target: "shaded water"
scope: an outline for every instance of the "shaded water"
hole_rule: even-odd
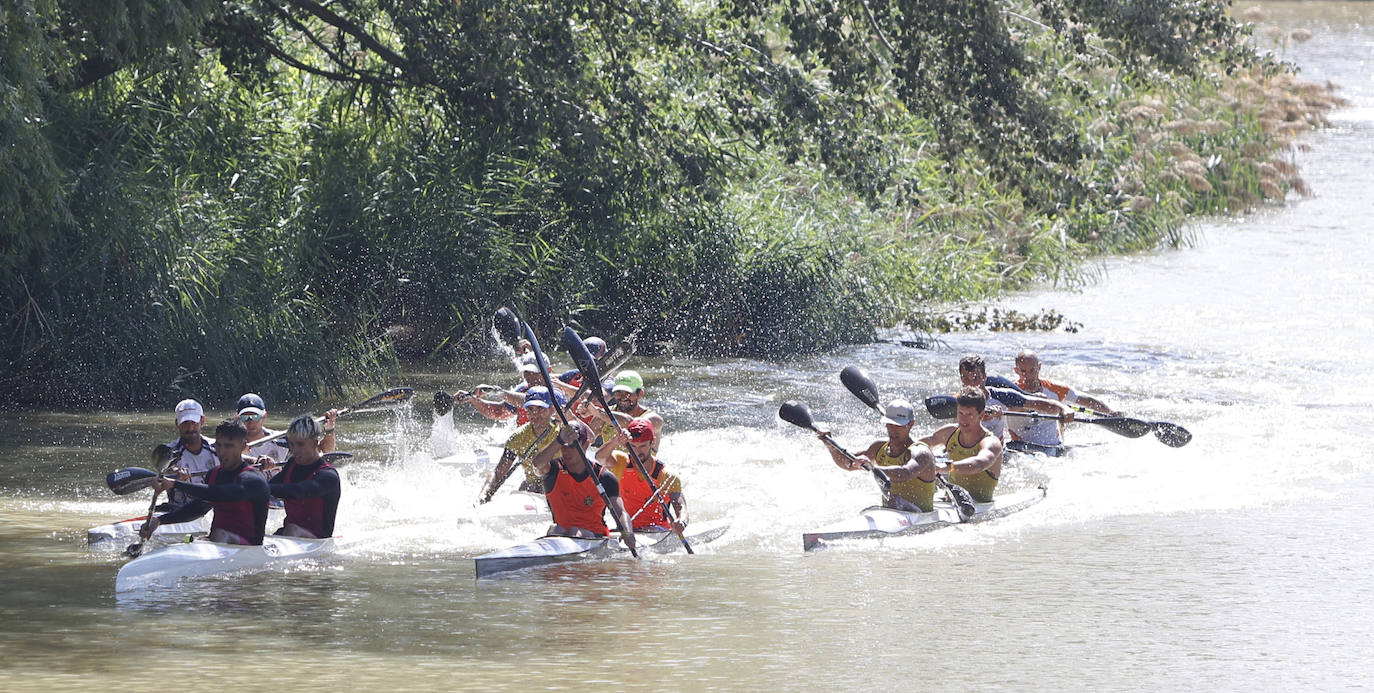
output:
[[[747,361],[636,361],[670,427],[661,456],[684,477],[696,519],[730,518],[732,531],[694,556],[593,562],[476,583],[471,556],[534,536],[540,528],[469,522],[480,476],[435,461],[430,444],[461,451],[498,440],[504,432],[461,411],[454,430],[432,428],[424,403],[407,419],[361,418],[342,423],[341,447],[359,453],[343,470],[348,484],[339,525],[349,545],[336,560],[287,572],[198,581],[173,591],[116,598],[112,579],[122,559],[84,547],[86,527],[143,512],[147,498],[115,499],[102,486],[105,471],[143,462],[144,449],[171,436],[170,413],[0,414],[0,625],[0,690],[180,687],[192,667],[212,685],[431,689],[628,688],[790,690],[940,687],[945,689],[1344,688],[1373,685],[1374,607],[1360,595],[1371,583],[1374,470],[1366,456],[1371,342],[1374,184],[1374,3],[1266,5],[1285,27],[1306,26],[1317,38],[1287,49],[1309,78],[1338,81],[1352,102],[1298,159],[1317,197],[1239,219],[1203,224],[1196,249],[1110,261],[1102,282],[1081,292],[1047,291],[1014,296],[1005,303],[1028,311],[1052,306],[1085,326],[1078,334],[955,335],[935,353],[877,344],[778,365]],[[1049,377],[1096,393],[1133,414],[1183,423],[1196,439],[1181,450],[1080,425],[1069,432],[1078,449],[1063,459],[1022,463],[1005,474],[1007,488],[1049,481],[1048,500],[1006,520],[870,546],[801,554],[800,533],[851,514],[875,496],[870,479],[836,470],[814,438],[775,419],[778,402],[801,398],[852,447],[880,433],[878,421],[840,386],[835,373],[850,362],[867,366],[888,395],[920,396],[952,390],[958,354],[979,350],[1003,374],[1023,345],[1039,349]],[[491,373],[413,375],[420,393],[507,379]]]

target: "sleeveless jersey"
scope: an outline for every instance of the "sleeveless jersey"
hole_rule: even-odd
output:
[[[294,499],[282,499],[286,515],[283,524],[294,524],[310,532],[317,538],[324,538],[332,536],[339,500],[339,496],[321,497]],[[317,462],[309,472],[301,478],[292,478],[296,470],[306,468],[298,464],[291,458],[276,479],[281,479],[281,483],[298,483],[311,480],[322,470],[334,468],[327,463]]]
[[[627,512],[631,516],[634,529],[665,528],[670,527],[666,504],[670,502],[672,495],[681,493],[680,481],[674,476],[665,480],[664,466],[657,458],[649,468],[653,479],[653,486],[641,475],[627,453],[618,450],[613,453],[613,461],[610,471],[620,482],[620,493]],[[643,508],[654,495],[654,487],[666,485],[663,491],[648,509]]]
[[[533,465],[533,460],[537,453],[547,447],[556,443],[561,426],[551,421],[548,430],[542,435],[534,431],[533,427],[527,423],[519,427],[508,439],[504,447],[514,452],[522,465],[525,475],[525,488],[539,489],[541,478]]]
[[[580,528],[607,537],[610,531],[604,521],[605,504],[597,490],[592,475],[602,473],[599,465],[592,463],[588,473],[580,480],[574,478],[563,466],[562,461],[558,460],[553,464],[549,475],[545,477],[546,496],[555,523],[568,528]],[[552,486],[549,488],[549,477],[552,477]]]
[[[933,508],[933,501],[935,486],[933,481],[924,481],[916,478],[903,481],[892,480],[891,485],[891,493],[908,501],[924,512],[930,512]],[[901,466],[907,464],[911,458],[911,450],[909,446],[901,455],[894,456],[889,453],[890,441],[884,443],[878,452],[875,462],[876,466],[881,467]]]
[[[949,474],[949,480],[952,484],[960,486],[967,490],[977,502],[991,502],[999,478],[993,474],[992,469],[969,474],[956,472]],[[951,461],[956,462],[975,456],[980,450],[979,444],[989,433],[984,429],[983,435],[968,447],[959,443],[959,431],[956,427],[945,443],[946,453]]]
[[[1060,425],[1058,421],[1045,419],[1034,419],[1022,417],[1016,417],[1008,423],[1008,427],[1014,439],[1040,445],[1058,445],[1062,443]],[[1028,394],[1046,399],[1062,401],[1071,404],[1077,403],[1077,396],[1072,389],[1054,384],[1041,378],[1039,383],[1042,389],[1035,391],[1023,388]]]
[[[211,523],[211,532],[217,529],[221,529],[244,538],[250,545],[261,545],[263,541],[267,512],[266,497],[258,502],[251,500],[224,502],[210,502],[214,514]],[[217,467],[206,474],[206,484],[210,486],[236,483],[242,474],[253,470],[249,465],[244,464],[233,473],[231,478],[221,479],[224,467]]]

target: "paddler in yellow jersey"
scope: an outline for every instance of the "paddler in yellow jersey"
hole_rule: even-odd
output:
[[[1003,449],[1000,439],[984,427],[983,416],[987,403],[984,388],[965,386],[956,395],[956,422],[942,427],[920,441],[929,447],[944,446],[950,464],[939,471],[947,473],[949,482],[967,490],[976,502],[990,502],[1001,473]]]
[[[836,465],[843,469],[853,471],[863,470],[862,461],[879,468],[886,474],[891,483],[891,493],[884,501],[883,506],[910,512],[932,512],[937,468],[933,454],[928,446],[910,437],[915,414],[912,405],[904,399],[894,399],[885,407],[883,420],[888,434],[887,438],[875,440],[864,450],[855,455],[859,462],[852,461],[832,447],[827,446]],[[821,431],[823,438],[829,431]]]
[[[543,484],[542,476],[533,466],[533,459],[537,453],[555,444],[560,427],[552,421],[552,406],[555,396],[561,405],[566,403],[566,398],[560,393],[551,394],[543,385],[529,388],[525,393],[524,408],[530,420],[516,429],[506,442],[502,456],[479,496],[479,503],[487,503],[519,464],[524,467],[525,478],[520,487],[522,491],[541,493]]]

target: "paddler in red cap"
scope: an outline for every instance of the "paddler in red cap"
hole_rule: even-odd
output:
[[[681,533],[687,525],[687,512],[679,478],[666,472],[663,464],[655,455],[656,432],[649,419],[635,418],[597,451],[597,460],[615,475],[620,483],[622,498],[635,530],[661,531],[670,530]],[[636,455],[650,475],[647,479],[632,460],[626,448]],[[677,522],[669,522],[666,504],[671,504]]]

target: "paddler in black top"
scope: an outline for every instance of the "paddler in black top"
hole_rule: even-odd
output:
[[[268,485],[265,475],[249,464],[242,456],[247,447],[248,431],[238,419],[230,419],[219,424],[215,430],[216,445],[214,450],[220,464],[206,474],[206,484],[160,478],[153,486],[160,492],[176,488],[191,499],[175,511],[151,518],[139,532],[145,540],[161,524],[185,522],[204,516],[209,510],[214,510],[209,536],[210,541],[229,544],[262,545],[267,515]]]
[[[283,500],[286,513],[285,523],[275,534],[305,538],[324,538],[332,536],[341,492],[341,482],[337,471],[321,458],[321,440],[329,430],[323,428],[310,416],[301,416],[291,422],[287,431],[287,439],[290,456],[280,472],[269,481],[271,495]]]

